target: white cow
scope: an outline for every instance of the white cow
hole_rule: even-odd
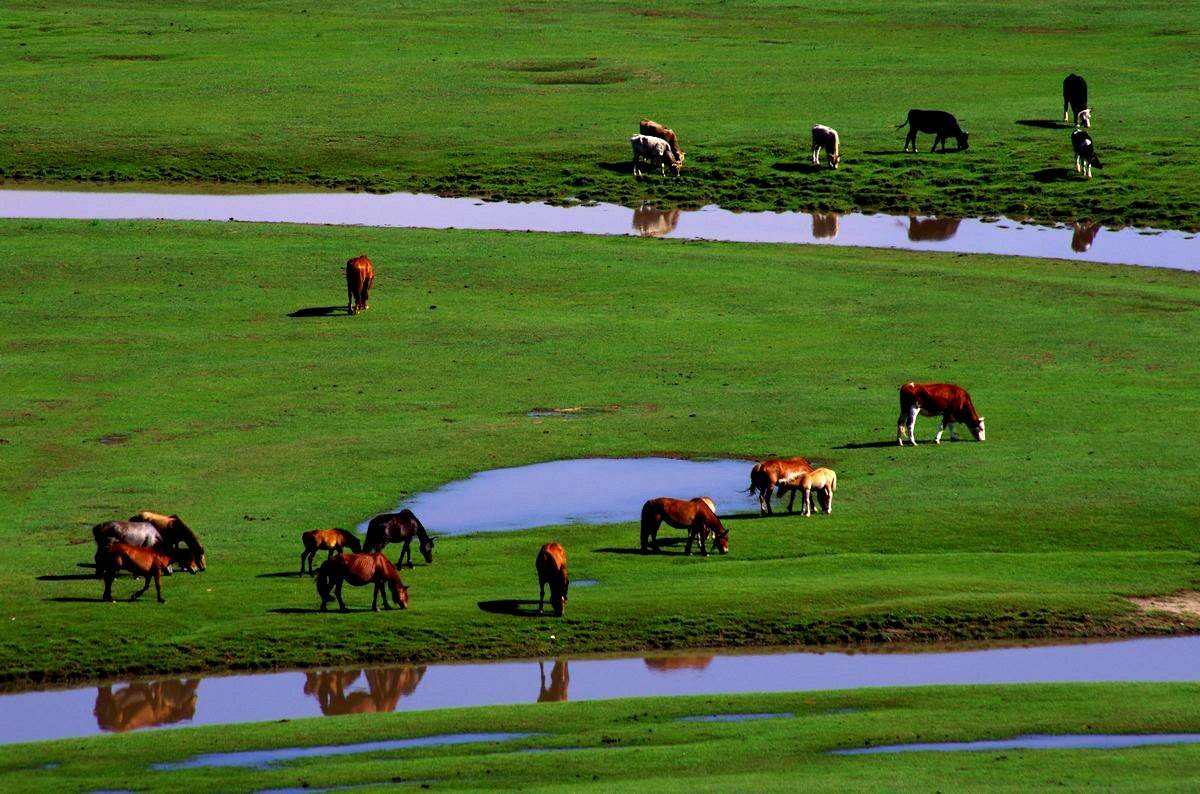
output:
[[[652,168],[657,167],[664,177],[669,166],[673,175],[678,176],[685,158],[681,152],[677,159],[671,146],[666,140],[653,136],[638,134],[630,138],[633,156],[633,173],[635,177],[641,176],[643,172],[640,167],[644,162]]]
[[[812,165],[820,166],[820,153],[823,148],[827,155],[828,163],[831,168],[836,169],[840,161],[839,135],[837,131],[825,125],[817,124],[812,127]]]

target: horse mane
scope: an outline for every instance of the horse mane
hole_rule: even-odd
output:
[[[171,521],[170,526],[172,530],[176,535],[176,539],[185,543],[193,555],[197,560],[204,555],[204,549],[195,533],[178,515],[172,514],[170,517]]]

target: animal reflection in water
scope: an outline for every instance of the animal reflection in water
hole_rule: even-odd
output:
[[[633,228],[642,236],[659,237],[670,233],[675,229],[679,221],[681,213],[679,209],[663,210],[643,205],[633,211]]]
[[[1093,223],[1089,224],[1074,223],[1074,227],[1071,245],[1072,250],[1079,253],[1087,252],[1090,248],[1102,225]]]
[[[698,656],[667,656],[645,657],[643,661],[648,669],[658,672],[669,672],[683,670],[705,670],[713,660],[714,655],[700,655]]]
[[[940,218],[936,217],[924,218],[909,216],[908,239],[912,241],[945,241],[953,238],[958,230],[962,219],[954,218]]]
[[[160,681],[130,683],[123,687],[115,688],[111,685],[98,687],[94,710],[98,726],[102,731],[122,732],[170,724],[193,719],[196,707],[199,679],[171,679]]]
[[[307,672],[304,693],[316,697],[323,715],[330,716],[365,713],[391,712],[395,710],[401,698],[412,695],[426,672],[426,665],[358,670],[326,670]],[[360,678],[365,676],[367,690],[348,691]]]
[[[539,702],[559,702],[568,700],[569,676],[568,663],[566,659],[556,659],[553,664],[548,681],[546,674],[544,663],[539,660],[540,690],[537,700]]]
[[[815,239],[832,239],[837,237],[840,226],[840,215],[837,213],[812,213],[812,234]]]

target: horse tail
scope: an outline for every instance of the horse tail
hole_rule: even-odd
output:
[[[905,120],[905,121],[900,124],[896,125],[896,129],[902,128],[906,126],[910,123],[911,119],[911,113]]]
[[[657,529],[660,522],[658,511],[652,501],[648,501],[643,506],[641,514],[641,544],[643,549],[647,547],[651,537]]]
[[[837,482],[837,477],[836,473],[831,470],[829,488],[830,486],[830,493],[836,492]]]
[[[319,596],[323,604],[328,601],[332,586],[329,561],[322,563],[318,570],[316,580],[316,588]]]
[[[745,492],[752,495],[758,488],[757,478],[756,475],[762,471],[761,464],[757,463],[751,468],[750,479],[750,486]]]

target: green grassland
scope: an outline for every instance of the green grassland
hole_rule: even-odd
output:
[[[377,190],[410,190],[514,199],[654,201],[664,205],[720,204],[729,208],[919,211],[968,216],[1011,215],[1200,229],[1200,121],[1200,23],[1190,3],[1070,3],[919,0],[913,3],[647,2],[380,2],[306,3],[14,2],[0,26],[0,177],[9,179],[292,184]],[[1061,79],[1073,69],[1089,78],[1096,147],[1107,167],[1088,183],[1074,176],[1067,129],[1029,126],[1061,120]],[[683,179],[634,182],[628,174],[629,136],[644,115],[675,127],[689,156]],[[969,151],[939,155],[901,153],[901,122],[908,107],[949,109],[972,134]],[[841,130],[847,164],[835,174],[808,167],[809,128],[819,121]]]
[[[546,235],[216,224],[0,222],[0,469],[0,620],[0,680],[5,686],[150,672],[717,646],[1105,635],[1182,630],[1186,623],[1137,613],[1122,595],[1166,593],[1200,584],[1196,450],[1200,282],[1193,273],[993,257]],[[352,525],[412,494],[484,469],[555,459],[652,453],[692,456],[806,454],[839,470],[838,507],[830,517],[729,518],[732,554],[710,559],[613,553],[637,547],[636,515],[619,525],[564,527],[443,539],[435,562],[405,573],[413,604],[406,613],[319,614],[312,582],[295,576],[302,529]],[[103,603],[89,569],[92,524],[147,508],[180,513],[208,546],[209,571],[165,580],[166,603]],[[988,421],[989,441],[895,448],[896,387],[907,379],[948,379],[968,387]],[[478,601],[536,597],[533,558],[539,545],[553,537],[566,544],[574,577],[599,579],[599,586],[573,591],[566,620],[529,619],[482,611]],[[288,317],[295,310],[343,301],[342,261],[369,252],[380,273],[369,313],[358,316]],[[566,419],[529,419],[534,406],[611,406],[618,409]],[[366,609],[370,592],[347,588],[352,607]],[[929,440],[935,423],[920,419],[917,433]]]
[[[833,756],[828,750],[882,744],[1003,738],[1032,733],[1090,733],[1197,732],[1200,728],[1195,707],[1199,686],[1137,684],[940,688],[620,700],[314,719],[266,724],[207,727],[0,747],[0,785],[7,791],[64,791],[135,788],[139,791],[253,791],[289,787],[364,786],[363,790],[393,790],[398,782],[441,790],[543,790],[602,785],[607,790],[663,791],[780,790],[870,790],[907,791],[1102,787],[1107,790],[1194,791],[1200,783],[1200,746],[1183,745],[1117,750],[1059,750]],[[538,735],[506,742],[383,751],[300,760],[268,768],[148,769],[153,764],[183,760],[202,753],[351,743],[465,732],[526,732]],[[725,713],[782,713],[789,717],[732,723],[681,723],[680,717]]]

